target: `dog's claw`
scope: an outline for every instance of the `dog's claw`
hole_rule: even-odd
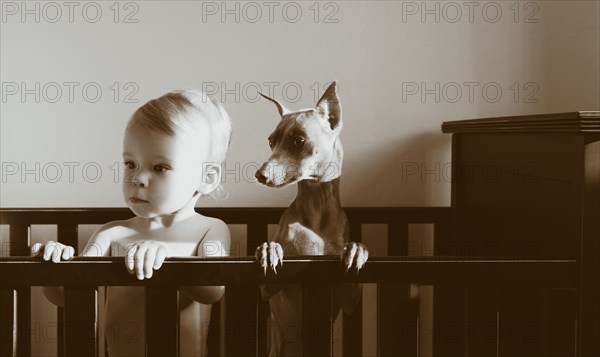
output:
[[[283,264],[283,254],[284,256],[283,250],[280,244],[277,244],[275,248],[276,248],[276,252],[278,256],[279,262],[282,267]]]
[[[364,265],[368,259],[368,251],[366,247],[361,243],[351,242],[346,245],[342,253],[342,260],[344,264],[346,273],[354,266],[358,272]]]
[[[256,248],[255,257],[260,266],[262,267],[264,276],[266,276],[267,266],[267,253],[266,255],[268,245],[266,242]]]
[[[283,265],[283,250],[280,244],[275,242],[266,242],[257,247],[256,254],[256,258],[260,265],[263,269],[264,276],[266,276],[268,268],[272,269],[275,274],[278,274],[276,269],[278,264]]]

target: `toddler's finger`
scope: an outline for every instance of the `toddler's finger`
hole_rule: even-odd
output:
[[[156,248],[152,248],[147,250],[144,259],[143,263],[144,267],[144,272],[143,272],[146,279],[150,279],[152,276],[153,272],[153,268],[157,253]]]
[[[65,260],[70,260],[74,255],[74,248],[70,246],[66,246],[62,251],[62,259]]]
[[[143,280],[144,278],[144,258],[146,254],[147,250],[147,248],[139,247],[138,248],[134,257],[135,272],[138,279],[139,280]]]
[[[134,257],[136,253],[137,249],[137,245],[132,245],[128,250],[125,256],[125,264],[126,268],[130,274],[134,274]]]
[[[41,243],[35,243],[31,248],[31,256],[37,256],[39,253],[40,249],[42,245]]]
[[[60,243],[57,243],[53,251],[52,256],[52,260],[55,264],[56,263],[60,262],[60,260],[64,246],[60,245]]]
[[[49,241],[45,246],[44,251],[43,258],[45,261],[49,261],[53,255],[53,251],[57,248],[55,243],[51,241]]]
[[[163,249],[159,249],[157,252],[157,253],[154,265],[154,269],[157,270],[161,267],[163,263],[166,258],[166,251]]]

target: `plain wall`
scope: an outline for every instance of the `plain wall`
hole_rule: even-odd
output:
[[[225,188],[231,194],[227,200],[200,202],[208,206],[282,206],[289,203],[295,194],[294,186],[277,192],[256,184],[253,169],[270,155],[266,138],[279,119],[273,104],[257,98],[257,87],[283,101],[291,109],[311,107],[330,81],[338,79],[343,110],[345,159],[341,189],[343,202],[346,206],[449,205],[450,135],[441,134],[440,123],[449,120],[508,115],[598,109],[599,30],[597,1],[499,2],[449,2],[355,1],[320,3],[316,24],[314,2],[245,3],[241,2],[147,1],[120,5],[118,17],[112,2],[78,3],[69,19],[69,7],[59,4],[63,16],[55,23],[57,9],[38,2],[3,2],[1,62],[2,85],[1,160],[3,167],[1,207],[124,206],[116,166],[121,160],[123,126],[134,110],[146,101],[176,88],[195,87],[207,89],[223,101],[233,120],[235,132],[226,165]],[[35,5],[40,6],[36,24]],[[97,6],[103,13],[96,17]],[[268,12],[273,8],[272,23]]]
[[[233,121],[234,134],[223,177],[227,200],[200,200],[199,206],[286,206],[294,199],[295,187],[276,190],[257,185],[253,172],[269,156],[267,137],[279,119],[274,105],[257,97],[257,88],[283,102],[289,109],[311,108],[331,80],[338,80],[344,123],[342,139],[346,151],[340,192],[344,206],[434,206],[450,204],[450,135],[440,133],[442,121],[485,117],[600,109],[599,5],[597,1],[491,1],[463,2],[431,1],[242,2],[160,1],[115,2],[3,2],[0,41],[2,91],[0,133],[0,160],[2,164],[0,207],[123,207],[119,178],[123,130],[130,115],[140,105],[171,90],[188,87],[205,89],[223,102]],[[43,300],[35,305],[34,320],[46,326],[53,313]],[[43,338],[33,343],[36,355],[49,355],[54,345]],[[375,352],[375,339],[365,343],[367,355]],[[372,252],[385,253],[380,243],[372,241]],[[431,353],[424,343],[422,353]],[[2,240],[8,239],[4,226]]]

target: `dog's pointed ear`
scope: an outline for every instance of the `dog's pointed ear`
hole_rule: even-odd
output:
[[[268,100],[274,103],[276,106],[280,115],[282,116],[290,111],[287,110],[287,109],[276,100],[265,95],[259,91],[258,93],[263,97]]]
[[[337,93],[337,82],[333,81],[329,86],[323,95],[317,103],[316,108],[317,111],[322,114],[328,119],[331,129],[334,130],[339,127],[342,122],[341,111],[341,107]]]

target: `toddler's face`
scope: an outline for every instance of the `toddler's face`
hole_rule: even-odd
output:
[[[169,135],[156,132],[135,124],[126,131],[124,140],[123,157],[125,168],[125,177],[123,183],[123,192],[125,201],[131,210],[138,216],[148,218],[172,213],[187,205],[198,188],[202,175],[202,162],[205,158],[206,148],[208,140],[206,131],[203,131],[202,140],[193,140],[189,137],[181,134]]]

